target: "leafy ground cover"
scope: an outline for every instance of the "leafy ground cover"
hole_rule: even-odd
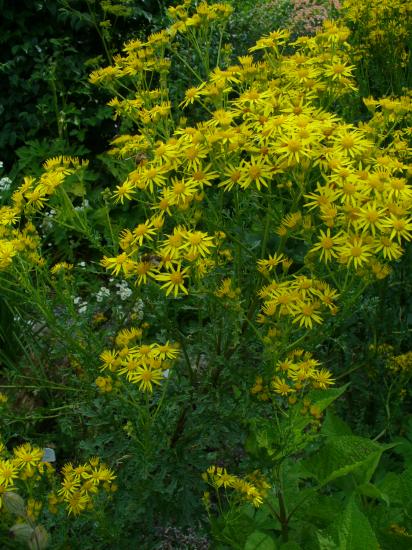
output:
[[[412,375],[410,276],[412,231],[410,46],[411,7],[401,0],[363,4],[322,2],[209,3],[185,1],[152,20],[153,33],[129,38],[122,46],[110,45],[112,17],[135,17],[133,2],[87,2],[87,22],[94,25],[108,63],[77,79],[69,94],[85,95],[92,116],[84,133],[71,136],[80,147],[90,130],[100,129],[100,142],[72,156],[63,126],[47,138],[63,150],[51,156],[31,143],[23,150],[39,163],[10,162],[1,181],[0,231],[1,357],[0,539],[5,548],[123,548],[131,544],[146,549],[374,549],[411,548],[412,435],[410,379]],[[76,4],[62,1],[59,14],[83,20]],[[104,132],[93,112],[93,93],[96,112],[111,111]]]

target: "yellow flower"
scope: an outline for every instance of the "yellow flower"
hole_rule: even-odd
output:
[[[147,277],[155,277],[157,270],[156,264],[149,261],[141,261],[139,262],[135,262],[128,273],[132,276],[134,275],[138,277],[137,278],[136,282],[139,287],[142,284],[147,284]]]
[[[412,240],[412,233],[411,235],[412,227],[412,218],[398,218],[397,216],[391,215],[391,219],[387,219],[381,224],[390,231],[390,239],[396,238],[399,244],[402,238],[408,241]]]
[[[377,252],[381,252],[384,258],[390,260],[396,260],[400,258],[403,254],[403,250],[400,245],[390,239],[386,236],[382,235],[379,240],[375,242],[375,246],[374,251]]]
[[[183,180],[179,180],[175,179],[172,180],[173,186],[169,187],[165,190],[165,197],[168,201],[170,205],[174,205],[179,206],[183,205],[187,201],[191,201],[197,193],[198,187],[193,181]],[[200,166],[200,163],[195,166],[197,167]]]
[[[118,356],[118,352],[114,350],[105,350],[100,354],[100,358],[104,364],[101,366],[101,370],[109,369],[111,371],[115,371],[119,363]]]
[[[293,316],[293,323],[299,323],[299,327],[312,328],[314,322],[319,324],[322,323],[322,318],[319,314],[318,304],[316,302],[310,303],[298,301],[293,308],[292,312]]]
[[[275,393],[276,393],[282,396],[288,396],[288,394],[294,392],[294,389],[283,379],[278,376],[277,376],[271,381],[271,386]]]
[[[332,379],[332,375],[331,372],[326,369],[322,369],[319,371],[315,371],[314,376],[313,374],[313,379],[315,383],[315,387],[317,387],[321,389],[327,389],[329,385],[333,385],[334,383],[334,379]]]
[[[353,264],[356,269],[369,261],[372,255],[373,248],[371,244],[367,243],[363,237],[359,236],[355,236],[348,239],[348,241],[343,245],[339,247],[339,257],[341,261],[349,266]]]
[[[180,352],[178,344],[172,344],[168,341],[164,344],[158,344],[154,346],[152,351],[155,358],[162,360],[169,359],[175,359]]]
[[[0,460],[0,484],[4,487],[11,487],[14,483],[14,479],[18,479],[18,467],[13,461],[7,460]]]
[[[131,261],[126,253],[123,253],[115,257],[108,257],[104,256],[100,263],[104,268],[112,270],[113,275],[119,275],[122,270],[124,274],[128,274],[129,270],[132,265]]]
[[[64,261],[62,262],[57,263],[50,269],[50,273],[55,274],[61,271],[68,271],[72,270],[74,266],[71,264]]]
[[[199,254],[204,257],[211,252],[210,249],[215,246],[213,242],[213,237],[207,235],[207,233],[199,231],[192,232],[187,230],[184,235],[184,243],[182,248],[187,250],[188,254]]]
[[[44,454],[43,450],[37,447],[32,447],[31,443],[25,443],[13,449],[14,459],[13,461],[18,467],[23,468],[27,466],[35,467],[42,459]]]
[[[260,192],[261,186],[267,187],[273,176],[273,167],[265,163],[264,159],[262,157],[252,156],[249,161],[243,161],[240,168],[241,175],[238,184],[244,189],[248,188],[253,183]]]
[[[116,189],[111,196],[115,199],[115,203],[121,202],[122,205],[125,199],[132,200],[135,192],[134,186],[131,181],[127,180],[122,184],[116,187]]]
[[[179,105],[179,107],[185,108],[189,105],[194,103],[194,101],[202,96],[202,89],[204,88],[205,84],[206,83],[202,83],[200,86],[196,87],[192,87],[186,90],[185,93],[185,98]]]
[[[342,243],[342,233],[338,233],[336,236],[331,236],[331,231],[328,227],[325,234],[324,230],[320,230],[320,237],[317,243],[311,248],[310,252],[316,252],[320,251],[320,259],[327,263],[332,259],[338,257],[338,252],[335,248]]]
[[[66,503],[69,514],[78,515],[87,508],[91,501],[90,497],[86,494],[76,490],[75,492],[69,493],[63,498]]]
[[[166,290],[167,297],[171,292],[176,298],[180,290],[183,294],[188,294],[188,290],[184,287],[184,280],[188,277],[187,272],[188,274],[189,268],[187,267],[182,269],[180,263],[176,267],[172,267],[168,273],[160,273],[154,277],[156,280],[165,283],[160,287]]]
[[[163,380],[164,376],[163,372],[159,369],[153,369],[149,366],[143,365],[136,369],[136,371],[131,374],[130,379],[131,383],[139,383],[139,389],[144,392],[153,393],[153,384],[160,385],[161,380]]]
[[[133,238],[132,244],[134,245],[137,244],[141,246],[145,240],[153,240],[152,234],[153,235],[157,232],[150,220],[147,220],[143,223],[139,224],[132,230]]]

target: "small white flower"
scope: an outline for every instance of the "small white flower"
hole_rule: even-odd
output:
[[[97,293],[96,295],[96,299],[99,303],[103,301],[104,299],[109,297],[110,295],[110,291],[109,289],[105,287],[101,287]]]
[[[0,179],[0,191],[9,191],[11,187],[12,180],[11,179],[7,177],[4,177]]]
[[[119,289],[116,293],[120,298],[123,301],[127,299],[131,296],[133,292],[130,288],[127,282],[128,281],[122,281],[114,285]]]

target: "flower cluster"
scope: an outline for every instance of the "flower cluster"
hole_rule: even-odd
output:
[[[155,141],[159,127],[148,136],[148,122],[140,134],[116,137],[112,153],[121,158],[134,154],[140,155],[137,166],[115,190],[113,196],[115,202],[138,200],[154,211],[152,216],[133,228],[122,230],[119,243],[123,251],[115,257],[103,257],[102,264],[114,274],[133,278],[138,286],[153,281],[159,282],[168,295],[188,294],[188,280],[204,275],[216,266],[216,260],[209,257],[217,245],[215,236],[197,227],[201,221],[200,204],[222,190],[227,193],[241,195],[270,192],[272,200],[285,205],[291,200],[293,211],[283,210],[275,232],[284,242],[287,238],[302,240],[308,244],[308,262],[317,257],[326,264],[334,261],[349,268],[367,268],[373,276],[382,277],[387,274],[386,261],[399,259],[403,251],[402,241],[411,239],[411,189],[405,177],[407,166],[401,152],[389,145],[383,149],[381,135],[382,127],[349,124],[327,110],[331,102],[355,89],[349,60],[348,29],[336,23],[324,22],[324,29],[313,37],[301,37],[293,43],[296,52],[288,55],[282,53],[288,45],[288,31],[274,31],[259,40],[250,52],[262,52],[263,58],[256,62],[251,55],[239,57],[239,64],[212,70],[208,80],[187,90],[180,107],[187,108],[195,104],[211,113],[207,119],[192,127],[178,127],[170,138]],[[318,320],[317,303],[304,303],[296,322],[307,327]],[[150,43],[128,45],[128,53],[116,67],[124,72],[131,62],[130,55],[143,58]],[[262,271],[275,264],[280,256],[278,251],[266,261],[261,259],[259,267]],[[182,216],[191,222],[187,225],[172,225],[173,220]],[[412,111],[405,99],[401,116]],[[155,90],[150,99],[160,101],[159,93]],[[287,269],[290,260],[284,257],[281,265]]]
[[[255,472],[244,479],[228,473],[226,469],[218,466],[210,466],[202,476],[203,480],[217,491],[221,488],[233,490],[236,498],[240,501],[252,503],[254,507],[258,507],[262,504],[270,486],[259,472]],[[208,505],[209,495],[207,492],[204,496],[204,502]]]
[[[264,401],[269,400],[272,396],[288,398],[289,405],[295,404],[299,398],[303,402],[307,397],[308,391],[312,389],[319,389],[324,390],[334,383],[331,372],[327,369],[321,367],[320,362],[313,358],[311,353],[300,349],[296,349],[288,354],[285,359],[280,360],[276,363],[274,375],[269,381],[265,381],[261,375],[257,377],[254,385],[251,389],[251,393],[255,395],[260,399]],[[306,414],[308,411],[313,415],[316,411],[309,410],[309,405],[310,401],[305,401],[302,414]]]
[[[44,260],[39,253],[40,238],[34,225],[31,221],[24,223],[25,220],[29,219],[37,213],[44,209],[50,196],[54,194],[68,176],[83,167],[87,166],[87,162],[82,162],[75,158],[67,157],[57,157],[48,160],[43,164],[44,171],[39,178],[25,177],[23,184],[14,191],[11,198],[12,204],[0,207],[0,270],[4,270],[12,264],[13,258],[17,255],[23,254],[30,263],[44,265]],[[14,227],[21,223],[20,228]]]
[[[409,0],[367,0],[359,3],[354,0],[344,0],[343,5],[343,14],[345,19],[352,28],[358,41],[356,52],[360,60],[362,57],[371,58],[378,52],[384,52],[393,62],[402,67],[407,67],[410,54],[407,44],[410,44],[412,24],[412,9]]]
[[[412,350],[403,354],[398,355],[390,357],[388,363],[388,367],[393,373],[397,373],[412,374]]]
[[[288,25],[293,33],[304,35],[311,35],[321,29],[323,21],[328,20],[330,16],[340,8],[340,2],[336,0],[325,1],[317,0],[291,0],[292,13]]]
[[[118,333],[115,340],[116,348],[111,350],[107,349],[102,352],[100,356],[102,363],[101,370],[107,370],[121,376],[125,376],[128,382],[139,385],[139,389],[143,392],[153,392],[153,385],[159,385],[168,375],[168,370],[171,366],[171,362],[176,359],[179,353],[179,348],[177,344],[173,344],[167,341],[163,344],[157,343],[148,344],[130,345],[136,340],[141,340],[142,334],[142,330],[138,328],[133,328],[129,329],[124,329]],[[96,383],[100,390],[104,392],[108,392],[112,391],[112,381],[111,377],[97,377]]]
[[[57,503],[64,502],[69,514],[77,515],[84,511],[93,507],[93,497],[100,491],[101,487],[107,492],[111,492],[116,490],[116,485],[112,483],[116,477],[113,471],[100,461],[99,457],[94,457],[87,462],[74,467],[71,463],[65,465],[62,469],[63,478],[60,487],[57,491],[50,494],[48,498],[49,508],[52,513],[57,512]]]
[[[38,494],[37,500],[29,499],[26,509],[18,513],[35,520],[43,508],[43,504],[40,498],[46,486],[55,488],[48,496],[49,511],[56,513],[58,504],[64,503],[69,514],[77,515],[84,510],[93,506],[93,496],[99,492],[99,484],[107,491],[113,490],[112,482],[116,477],[113,472],[96,457],[84,464],[75,467],[71,464],[66,464],[62,469],[63,479],[59,481],[55,471],[44,450],[29,443],[24,443],[9,452],[3,444],[0,445],[0,507],[5,503],[6,508],[10,508],[14,501],[8,504],[9,497],[28,490],[29,494]]]
[[[337,307],[335,302],[339,296],[337,292],[326,283],[315,278],[310,278],[303,275],[294,275],[290,278],[279,282],[273,280],[258,292],[263,301],[262,311],[258,319],[261,323],[273,322],[276,324],[278,319],[286,316],[291,319],[293,323],[305,328],[313,328],[314,324],[321,324],[323,320],[322,313],[327,312],[335,315],[337,311]]]

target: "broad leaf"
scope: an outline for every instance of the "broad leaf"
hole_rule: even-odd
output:
[[[254,531],[247,539],[245,545],[244,550],[276,550],[277,546],[274,540],[268,535],[264,533],[259,531]]]
[[[378,550],[379,544],[375,534],[366,516],[362,513],[353,499],[351,499],[343,513],[336,523],[335,526],[337,532],[338,550]]]
[[[361,472],[360,482],[365,483],[369,482],[376,468],[382,454],[389,447],[380,445],[368,439],[356,436],[333,436],[328,438],[325,444],[316,454],[305,461],[305,467],[318,481],[322,486],[340,477],[356,471]]]

